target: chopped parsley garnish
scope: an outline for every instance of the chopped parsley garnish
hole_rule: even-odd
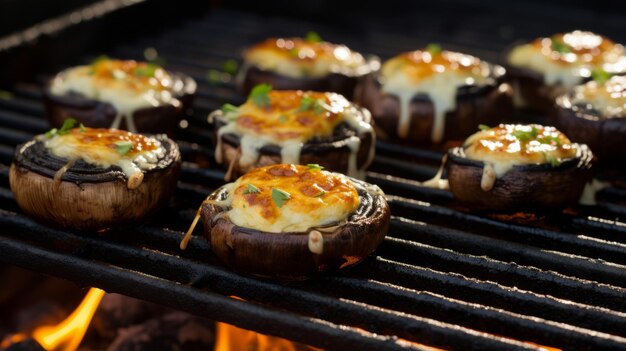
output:
[[[479,130],[483,131],[491,129],[492,128],[484,124],[479,124],[478,127]]]
[[[296,48],[290,48],[288,52],[290,56],[294,57],[298,57],[299,55],[299,50]]]
[[[118,154],[120,155],[124,155],[128,153],[133,147],[134,146],[133,142],[129,141],[119,141],[114,143],[115,148]]]
[[[557,52],[562,54],[571,52],[571,51],[570,47],[561,40],[558,39],[553,37],[552,39],[551,37],[551,47],[553,51]]]
[[[437,55],[441,53],[442,51],[442,46],[436,43],[431,43],[427,45],[425,51],[429,52],[432,56]]]
[[[272,198],[277,207],[281,208],[284,204],[285,202],[291,198],[291,195],[287,192],[283,190],[276,188],[272,188]]]
[[[561,141],[558,137],[549,135],[545,136],[541,136],[543,137],[537,139],[540,143],[545,144],[551,144],[553,143],[557,145],[561,145]]]
[[[81,123],[79,125],[79,129],[81,133],[84,133],[86,131],[86,127]]]
[[[552,165],[550,166],[556,167],[560,165],[561,163],[559,159],[555,157],[551,156],[546,156],[546,160]]]
[[[99,63],[111,59],[106,55],[100,55],[98,56],[92,60],[91,65],[95,65]]]
[[[307,167],[312,171],[320,171],[326,168],[318,164],[307,164]]]
[[[538,131],[536,127],[532,127],[530,131],[518,130],[513,131],[511,134],[521,142],[527,142],[531,140],[536,138],[538,135]]]
[[[54,128],[44,134],[48,138],[50,138],[56,135],[64,135],[69,133],[71,129],[72,129],[76,126],[77,122],[74,118],[69,118],[64,121],[64,122],[61,128],[57,129],[58,128]]]
[[[305,38],[306,40],[307,41],[311,43],[317,43],[322,42],[322,38],[315,32],[313,31],[309,31],[311,32],[308,32]]]
[[[235,75],[237,73],[238,69],[238,62],[232,59],[229,59],[222,64],[222,70],[223,72],[231,75]]]
[[[255,86],[251,91],[250,95],[250,99],[251,99],[253,103],[259,107],[268,107],[271,103],[270,99],[269,94],[272,90],[272,86],[268,84],[263,83]]]
[[[156,70],[160,68],[158,65],[152,63],[148,63],[148,64],[137,67],[134,72],[136,76],[149,77],[154,77],[155,75]]]
[[[225,113],[233,113],[238,111],[238,107],[235,106],[231,104],[227,103],[221,107],[222,112]]]
[[[592,70],[591,75],[592,79],[600,84],[602,84],[609,80],[611,78],[611,74],[607,72],[601,68],[597,68],[597,69]]]
[[[288,120],[288,116],[284,115],[280,115],[278,119],[279,123],[283,124],[287,122]]]
[[[298,112],[301,112],[311,110],[316,114],[320,114],[320,113],[324,112],[324,106],[322,101],[318,99],[313,98],[307,95],[306,95],[302,97],[299,108],[298,107]]]
[[[206,75],[206,79],[211,85],[215,85],[222,81],[221,76],[223,75],[222,74],[219,70],[213,69],[212,69],[208,71]]]
[[[244,195],[256,193],[259,193],[260,191],[260,189],[255,186],[251,184],[248,184],[246,189],[243,192]]]

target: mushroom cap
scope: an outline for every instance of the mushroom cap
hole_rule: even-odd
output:
[[[54,176],[58,170],[66,164],[67,160],[55,156],[49,153],[41,141],[34,140],[19,146],[16,151],[9,175],[10,186],[19,207],[28,215],[44,223],[61,228],[82,231],[94,231],[138,223],[163,206],[174,192],[181,165],[181,155],[175,142],[163,136],[158,136],[159,140],[166,149],[166,154],[159,162],[158,167],[145,172],[142,183],[136,189],[129,189],[124,175],[118,167],[101,168],[79,160],[64,174],[58,187],[55,186]]]
[[[204,203],[201,209],[205,235],[210,242],[214,253],[229,266],[235,270],[260,276],[291,280],[300,280],[309,278],[327,270],[346,267],[358,263],[375,250],[388,231],[390,220],[390,210],[382,192],[372,191],[373,186],[355,179],[350,179],[355,186],[360,197],[360,204],[356,212],[350,215],[344,223],[340,223],[333,227],[318,228],[322,238],[323,245],[320,253],[313,253],[309,247],[309,237],[312,230],[304,232],[271,233],[238,226],[232,223],[222,207],[214,204]],[[228,198],[228,188],[222,187],[209,196],[208,200],[222,200]]]

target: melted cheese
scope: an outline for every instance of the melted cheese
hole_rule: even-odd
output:
[[[52,94],[61,96],[71,93],[78,93],[90,99],[109,103],[114,106],[118,113],[110,128],[118,128],[123,117],[126,122],[129,131],[136,132],[133,116],[134,112],[143,108],[156,107],[168,104],[179,106],[181,102],[173,96],[174,82],[168,73],[161,68],[149,64],[132,61],[113,60],[103,59],[95,62],[91,65],[73,67],[62,72],[53,79],[50,89]]]
[[[245,54],[245,60],[246,66],[255,66],[263,70],[271,71],[281,75],[294,78],[311,77],[322,77],[332,73],[338,73],[351,76],[368,74],[372,69],[361,54],[352,51],[346,46],[333,44],[326,42],[312,42],[299,38],[271,38],[250,48]]]
[[[576,156],[577,150],[567,137],[553,127],[546,127],[538,125],[501,125],[493,128],[475,133],[465,141],[464,151],[467,158],[485,162],[481,186],[486,191],[491,189],[497,178],[502,176],[516,165],[542,164],[554,162],[558,163]]]
[[[445,130],[445,114],[456,109],[456,97],[458,87],[466,85],[485,85],[490,72],[487,64],[472,56],[446,51],[436,54],[420,50],[401,54],[385,62],[382,68],[382,92],[397,96],[400,104],[400,113],[397,133],[400,138],[405,138],[409,135],[411,115],[410,106],[411,101],[416,95],[423,94],[428,96],[433,103],[434,111],[434,119],[431,134],[431,141],[437,143],[443,141]]]
[[[86,128],[82,130],[76,128],[63,135],[57,135],[44,139],[44,145],[53,155],[70,160],[76,160],[80,159],[90,164],[103,168],[114,166],[119,166],[128,179],[128,187],[132,189],[139,186],[143,178],[143,171],[151,170],[157,166],[160,159],[164,157],[166,151],[158,140],[141,135],[119,130]],[[125,148],[120,148],[120,145],[130,147],[127,152]]]
[[[323,227],[339,223],[347,219],[349,215],[355,212],[361,202],[355,187],[347,178],[339,174],[323,171],[313,170],[306,166],[287,165],[281,164],[254,169],[238,179],[233,185],[231,207],[228,213],[230,220],[236,225],[272,233],[291,232],[304,232],[312,228]],[[273,189],[279,189],[289,194],[289,198],[279,207],[277,203],[273,198]],[[312,240],[313,249],[320,250],[315,244],[317,240]],[[250,185],[256,188],[255,192],[248,191]]]
[[[594,109],[601,113],[601,117],[608,118],[620,117],[622,118],[626,117],[626,77],[620,76],[615,76],[603,84],[595,81],[591,81],[583,85],[577,86],[571,99],[571,104],[576,106],[586,105],[589,109]]]
[[[317,138],[330,138],[338,124],[346,122],[360,135],[348,138],[344,142],[351,151],[348,167],[348,175],[359,178],[364,177],[364,170],[373,158],[374,146],[372,142],[368,161],[359,169],[357,165],[357,157],[361,144],[360,136],[366,133],[373,134],[373,128],[363,120],[361,111],[342,96],[335,93],[328,93],[293,91],[284,91],[272,91],[268,93],[269,103],[267,107],[260,107],[251,99],[239,107],[236,112],[227,113],[225,117],[231,121],[218,130],[218,144],[215,151],[215,156],[218,163],[223,163],[222,146],[222,135],[227,134],[235,134],[240,136],[240,142],[241,154],[238,162],[241,168],[245,168],[254,165],[260,156],[260,149],[267,145],[278,145],[281,149],[281,163],[298,164],[300,160],[300,154],[304,143]]]
[[[626,50],[622,45],[617,44],[606,38],[589,32],[579,30],[568,33],[555,35],[551,38],[539,38],[530,43],[515,47],[509,55],[508,62],[513,66],[527,68],[542,73],[546,84],[551,85],[559,84],[567,88],[572,88],[581,82],[583,77],[589,77],[593,69],[601,69],[613,73],[626,71]],[[555,51],[553,47],[555,41],[564,46],[565,52]]]

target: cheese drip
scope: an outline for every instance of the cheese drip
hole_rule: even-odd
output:
[[[481,183],[481,188],[486,191],[492,190],[496,179],[502,177],[516,165],[544,164],[548,163],[556,166],[562,162],[576,156],[577,150],[567,137],[553,127],[546,127],[538,125],[503,125],[480,131],[469,137],[464,143],[464,153],[467,158],[484,162],[484,166]]]
[[[181,88],[182,82],[175,82],[166,71],[153,65],[132,61],[110,60],[106,59],[97,61],[91,65],[79,66],[68,69],[60,73],[54,78],[50,87],[51,94],[62,96],[72,93],[77,93],[90,99],[110,103],[116,110],[117,114],[110,128],[118,129],[123,118],[126,123],[127,129],[132,132],[137,132],[133,116],[135,112],[142,109],[167,105],[180,106],[180,101],[174,97],[174,91]]]
[[[513,66],[531,69],[542,74],[545,85],[555,85],[559,84],[568,89],[580,84],[583,78],[590,77],[592,71],[598,69],[614,73],[626,71],[626,51],[622,45],[616,44],[607,38],[588,32],[578,30],[569,33],[557,34],[550,38],[538,38],[533,42],[515,47],[508,56],[508,62]]]
[[[161,143],[156,139],[124,131],[109,129],[84,128],[84,130],[74,129],[63,135],[56,135],[44,139],[44,145],[53,155],[70,160],[80,160],[98,167],[107,168],[114,166],[119,167],[127,178],[127,185],[129,189],[134,189],[140,186],[143,180],[143,172],[156,168],[160,159],[165,156],[165,150]]]
[[[370,117],[368,111],[358,109],[339,94],[296,91],[271,91],[269,95],[270,102],[268,107],[259,107],[250,99],[236,110],[223,115],[229,122],[218,130],[215,157],[218,163],[224,162],[223,147],[223,135],[234,134],[240,137],[240,155],[237,162],[241,168],[248,168],[255,165],[259,159],[261,149],[267,145],[278,145],[281,151],[281,163],[290,164],[300,164],[301,150],[305,143],[316,138],[327,138],[331,136],[336,126],[344,121],[358,134],[342,141],[350,150],[347,175],[363,179],[365,174],[365,170],[373,160],[375,143],[371,143],[367,161],[359,168],[357,164],[357,159],[361,146],[361,138],[368,133],[374,138],[373,127],[364,121]],[[223,113],[219,111],[211,116],[212,118]]]
[[[445,130],[445,113],[456,110],[456,99],[458,87],[469,85],[485,85],[490,72],[487,64],[472,56],[447,51],[433,54],[427,51],[418,50],[399,55],[385,62],[382,69],[382,92],[397,96],[400,106],[400,113],[397,131],[399,137],[405,139],[410,133],[411,111],[411,100],[417,95],[427,95],[433,103],[434,114],[433,127],[431,133],[431,141],[435,143],[443,142]]]
[[[595,81],[591,81],[575,88],[574,93],[571,99],[571,104],[575,106],[585,106],[589,108],[597,110],[603,118],[622,118],[626,117],[626,77],[620,76],[615,76],[603,84]]]
[[[246,71],[249,67],[254,66],[267,71],[271,71],[286,77],[297,78],[314,78],[323,77],[332,73],[336,73],[351,76],[358,76],[366,74],[377,67],[368,64],[362,55],[349,49],[344,45],[333,44],[326,42],[313,42],[298,38],[270,38],[250,48],[245,54],[245,64],[242,71]]]

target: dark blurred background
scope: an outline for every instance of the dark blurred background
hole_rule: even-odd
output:
[[[189,0],[68,0],[61,1],[24,0],[0,0],[0,89],[30,74],[66,64],[75,56],[106,51],[122,42],[129,42],[137,38],[155,38],[165,29],[201,18],[210,12],[216,12],[217,18],[229,13],[250,14],[267,20],[254,30],[259,33],[259,40],[268,35],[305,35],[294,31],[284,19],[299,21],[299,27],[307,26],[335,35],[323,37],[332,41],[355,45],[366,53],[370,47],[381,51],[373,53],[385,58],[400,49],[414,49],[431,42],[445,43],[449,49],[463,51],[491,61],[498,61],[498,54],[514,42],[576,29],[583,29],[598,32],[618,42],[626,42],[626,8],[621,1],[600,0],[596,1],[537,0],[515,1],[491,0],[450,0],[428,1],[374,0],[354,1],[320,0],[295,1],[283,0],[270,1],[218,0],[193,1]],[[108,15],[86,20],[83,15],[89,6],[112,7],[121,7]],[[49,21],[64,28],[41,35],[41,29],[50,30]],[[230,23],[233,33],[246,24],[235,20]],[[212,36],[211,32],[189,34],[195,36]]]

